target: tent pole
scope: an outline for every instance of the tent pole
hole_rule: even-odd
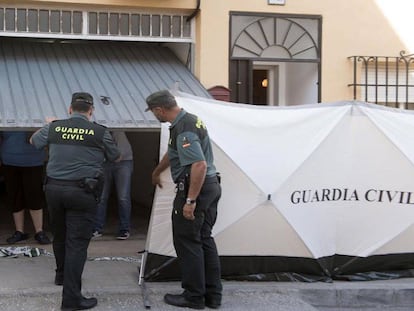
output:
[[[151,308],[151,304],[147,293],[146,282],[145,284],[144,276],[145,264],[147,256],[147,251],[143,251],[142,253],[141,264],[139,268],[138,266],[139,272],[139,277],[138,284],[141,288],[142,298],[143,296],[143,302],[145,309],[149,309]]]
[[[139,276],[138,285],[141,285],[142,281],[143,283],[144,278],[145,264],[147,256],[147,252],[145,249],[142,253],[141,264],[139,270]]]

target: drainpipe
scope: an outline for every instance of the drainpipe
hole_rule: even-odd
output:
[[[191,42],[189,45],[189,49],[187,59],[187,67],[191,70],[189,71],[193,72],[193,70],[192,54],[193,48]],[[197,4],[196,7],[189,17],[188,16],[186,20],[187,22],[191,21],[194,17],[196,17],[200,10],[200,6],[201,0],[197,0]]]
[[[188,22],[192,19],[199,13],[200,9],[200,4],[201,0],[197,0],[197,5],[195,9],[191,15],[187,17],[186,21],[187,19],[187,23]]]

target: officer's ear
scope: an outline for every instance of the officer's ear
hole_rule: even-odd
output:
[[[88,113],[91,118],[92,115],[94,110],[94,106],[91,106]]]
[[[72,106],[69,106],[69,110],[68,111],[70,116],[72,114],[73,110],[72,111]]]

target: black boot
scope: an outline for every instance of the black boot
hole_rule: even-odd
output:
[[[176,306],[179,307],[185,307],[195,309],[204,309],[205,306],[203,302],[198,303],[196,302],[190,301],[181,294],[180,295],[166,294],[164,297],[164,302],[170,305]]]
[[[93,297],[91,298],[83,298],[79,304],[75,305],[64,305],[62,302],[61,310],[65,311],[69,311],[82,310],[89,309],[95,307],[97,304],[97,299]]]

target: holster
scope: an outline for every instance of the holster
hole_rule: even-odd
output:
[[[221,173],[220,172],[216,172],[216,176],[219,184],[221,184]]]
[[[179,177],[176,184],[176,188],[177,194],[183,197],[184,198],[186,198],[188,193],[190,182],[190,175],[188,174],[184,174],[183,176]]]
[[[102,175],[92,178],[88,177],[84,178],[81,182],[81,187],[84,188],[87,193],[92,193],[94,196],[96,201],[99,202],[103,189],[104,183],[104,179]]]

